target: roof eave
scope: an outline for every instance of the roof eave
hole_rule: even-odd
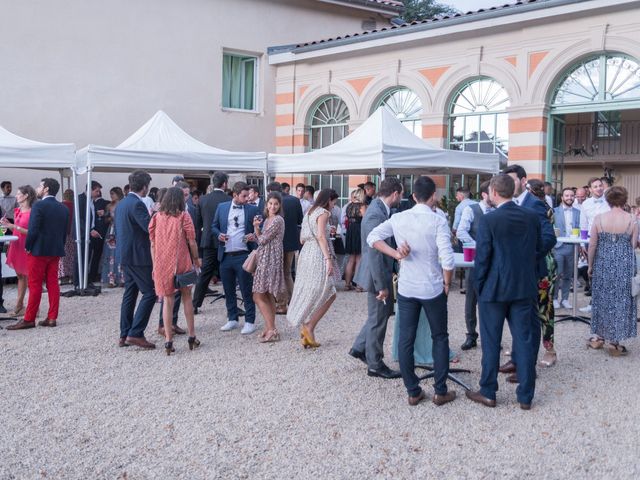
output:
[[[344,6],[379,14],[388,18],[394,18],[402,14],[404,11],[404,7],[396,7],[389,5],[377,4],[379,5],[370,4],[366,1],[354,0],[318,0],[320,2]]]

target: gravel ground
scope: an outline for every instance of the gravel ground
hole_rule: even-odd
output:
[[[0,329],[0,343],[3,347],[0,408],[0,479],[63,478],[67,479],[228,478],[436,478],[636,478],[640,477],[638,409],[640,352],[637,340],[626,342],[631,354],[625,358],[610,358],[605,352],[586,350],[587,325],[565,322],[555,330],[559,363],[551,369],[539,370],[538,387],[531,412],[518,409],[513,386],[501,379],[497,408],[491,410],[466,400],[461,388],[450,383],[460,398],[442,408],[427,402],[409,408],[401,380],[370,379],[363,365],[346,354],[367,313],[365,294],[342,292],[316,332],[322,347],[315,351],[301,349],[296,332],[279,316],[283,342],[267,345],[258,344],[256,337],[218,331],[225,319],[223,303],[207,304],[196,322],[203,347],[190,353],[184,336],[178,337],[176,354],[168,358],[161,349],[152,352],[116,347],[121,290],[115,289],[94,298],[63,298],[58,328],[10,332]],[[464,339],[463,296],[455,290],[450,296],[450,341],[456,350]],[[479,378],[480,349],[460,354],[460,365],[473,371],[459,376],[475,387]],[[154,319],[146,336],[161,346]],[[6,304],[12,307],[16,287],[5,289]]]

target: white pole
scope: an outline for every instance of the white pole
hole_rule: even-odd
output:
[[[72,170],[72,178],[74,194],[74,216],[76,243],[76,248],[78,271],[78,278],[80,286],[83,280],[83,262],[81,244],[81,235],[79,219],[79,208],[78,199],[79,193],[77,187],[77,179],[75,170]]]
[[[383,167],[382,169],[381,167],[380,173],[380,177],[383,182],[385,178],[386,169]]]
[[[88,277],[89,273],[88,269],[89,257],[90,229],[90,202],[92,201],[91,196],[91,169],[90,166],[87,170],[87,184],[86,195],[85,230],[85,240],[84,263],[84,276],[82,282],[81,288],[86,290],[88,283]]]

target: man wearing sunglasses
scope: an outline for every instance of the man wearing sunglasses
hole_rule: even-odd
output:
[[[224,291],[228,318],[227,322],[220,330],[229,331],[239,328],[236,289],[236,285],[239,285],[244,304],[245,314],[245,324],[240,333],[246,335],[255,332],[255,306],[252,296],[252,275],[243,270],[242,266],[251,251],[256,247],[253,223],[254,217],[259,214],[258,210],[255,206],[247,204],[249,193],[249,186],[243,182],[237,182],[233,188],[233,201],[221,203],[217,208],[211,229],[213,235],[220,243],[218,250],[219,269]]]

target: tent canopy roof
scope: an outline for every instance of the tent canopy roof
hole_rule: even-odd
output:
[[[137,168],[159,172],[205,172],[217,170],[252,172],[264,172],[266,165],[266,152],[232,152],[216,148],[203,143],[190,136],[183,130],[163,111],[158,111],[150,120],[123,142],[115,148],[93,145],[89,145],[86,150],[86,166],[94,170],[107,171],[120,171],[124,169]],[[84,158],[84,152],[78,156]]]
[[[24,138],[10,132],[2,127],[0,127],[0,166],[10,168],[51,169],[58,170],[68,168],[75,169],[76,165],[75,150],[75,144],[52,144],[40,142]]]
[[[269,154],[269,173],[322,173],[345,172],[368,174],[382,173],[383,168],[386,174],[396,174],[406,172],[429,174],[467,174],[486,173],[493,174],[499,171],[499,155],[456,151],[434,147],[412,133],[384,107],[380,107],[358,128],[340,141],[319,150],[298,154]]]

